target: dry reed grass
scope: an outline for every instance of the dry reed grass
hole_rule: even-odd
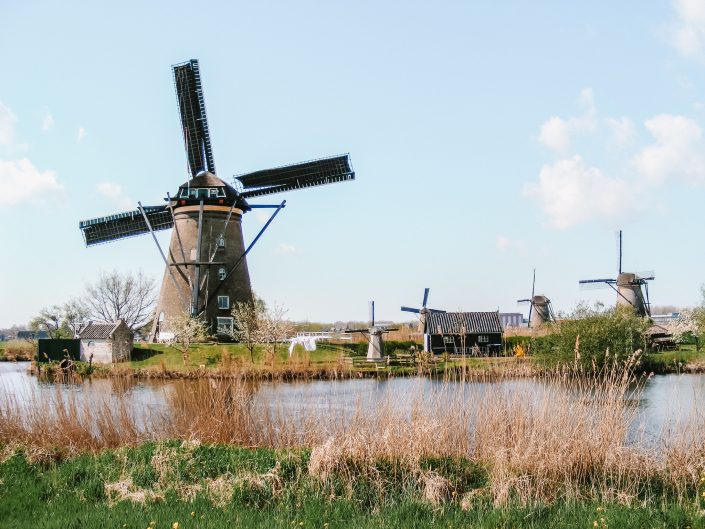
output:
[[[247,447],[310,448],[308,475],[325,483],[335,477],[351,483],[362,477],[375,482],[380,460],[408,468],[427,501],[439,505],[453,493],[466,502],[489,494],[496,506],[512,501],[527,504],[586,499],[617,501],[626,504],[653,499],[667,493],[690,499],[705,472],[704,420],[694,417],[671,432],[663,432],[658,449],[633,434],[637,410],[630,404],[642,391],[644,380],[635,380],[629,366],[612,366],[592,375],[567,368],[536,379],[531,385],[515,382],[510,385],[465,383],[441,384],[431,390],[418,389],[402,397],[392,394],[373,407],[359,402],[349,413],[332,413],[324,407],[292,409],[261,397],[255,384],[232,378],[198,380],[170,393],[167,407],[158,411],[135,414],[121,393],[103,401],[84,402],[79,391],[60,391],[20,403],[6,392],[0,396],[0,446],[23,446],[33,459],[70,456],[78,453],[139,444],[148,440],[180,439],[193,443],[228,443]],[[424,467],[425,458],[467,459],[487,469],[490,483],[485,491],[456,490],[449,479]],[[223,482],[208,484],[213,496],[244,479],[252,486],[265,483],[272,488],[281,487],[276,468],[269,475],[225,478]],[[141,498],[143,493],[122,479],[109,492],[116,497]],[[167,452],[157,452],[152,462],[156,469],[166,469],[174,454]],[[158,471],[160,482],[169,482],[168,470]]]

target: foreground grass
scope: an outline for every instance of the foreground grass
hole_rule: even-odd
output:
[[[311,527],[326,529],[356,527],[369,528],[460,527],[561,527],[610,528],[645,527],[703,527],[703,521],[695,506],[673,504],[625,506],[616,503],[558,502],[548,505],[521,505],[511,502],[502,507],[494,507],[487,489],[488,476],[484,469],[462,459],[426,459],[414,466],[378,462],[372,474],[364,466],[335,472],[322,472],[309,451],[294,450],[248,449],[225,445],[203,445],[176,440],[80,456],[69,460],[33,462],[23,450],[11,450],[6,445],[0,469],[0,526],[4,528],[174,528],[195,528],[252,527],[285,528]]]

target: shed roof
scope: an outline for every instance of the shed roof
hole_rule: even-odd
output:
[[[111,338],[114,331],[123,324],[122,319],[115,323],[89,323],[79,334],[79,339],[107,339]]]
[[[491,312],[448,312],[442,313],[436,312],[432,312],[427,315],[427,332],[430,334],[457,334],[462,333],[464,328],[465,334],[478,333],[502,333],[502,327],[498,312],[495,311]]]

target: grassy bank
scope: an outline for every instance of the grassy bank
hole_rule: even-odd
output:
[[[489,471],[468,460],[427,458],[413,465],[379,461],[372,465],[329,470],[321,465],[319,453],[300,450],[247,449],[230,446],[174,441],[115,450],[58,461],[30,462],[24,451],[5,448],[0,465],[0,525],[4,528],[118,528],[190,529],[195,528],[313,528],[330,529],[356,527],[367,528],[462,527],[486,528],[507,527],[578,527],[591,528],[704,527],[695,502],[684,506],[677,502],[625,505],[615,501],[566,501],[529,505],[517,501],[498,506],[492,500]]]

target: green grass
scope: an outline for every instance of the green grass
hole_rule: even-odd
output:
[[[411,470],[398,466],[378,464],[381,473],[372,478],[361,473],[354,478],[335,476],[323,481],[307,474],[308,452],[301,451],[256,450],[219,445],[184,448],[181,443],[171,442],[158,445],[151,444],[56,462],[30,463],[23,454],[16,454],[0,464],[0,526],[4,529],[35,528],[99,528],[103,529],[142,528],[169,529],[178,521],[179,529],[240,527],[285,528],[419,528],[423,527],[504,528],[595,527],[612,528],[703,527],[703,521],[695,508],[676,505],[643,505],[631,507],[608,503],[558,503],[551,505],[494,507],[488,497],[480,495],[463,511],[459,501],[464,489],[481,490],[487,481],[483,470],[463,461],[431,460],[420,463],[423,468],[432,469],[450,479],[460,492],[435,505],[425,500]],[[109,504],[105,484],[130,478],[135,487],[158,492],[161,498],[141,504],[125,500]],[[228,475],[235,485],[223,496],[208,494],[207,482]],[[260,485],[241,477],[263,475],[277,468],[277,481]],[[184,498],[184,491],[194,484],[202,488],[188,500]]]
[[[187,363],[184,365],[183,357],[180,351],[164,344],[139,343],[135,345],[132,355],[132,361],[125,365],[137,369],[163,367],[170,370],[189,370],[200,367],[208,369],[213,369],[219,366],[225,356],[236,362],[240,362],[244,365],[253,365],[249,350],[242,344],[195,344],[189,350]],[[338,350],[320,347],[315,351],[307,353],[300,347],[296,347],[294,354],[294,359],[308,358],[312,364],[336,362],[340,354]],[[254,353],[254,365],[261,365],[265,359],[265,346],[256,346]],[[289,361],[287,345],[281,345],[277,347],[276,358],[278,362]]]

